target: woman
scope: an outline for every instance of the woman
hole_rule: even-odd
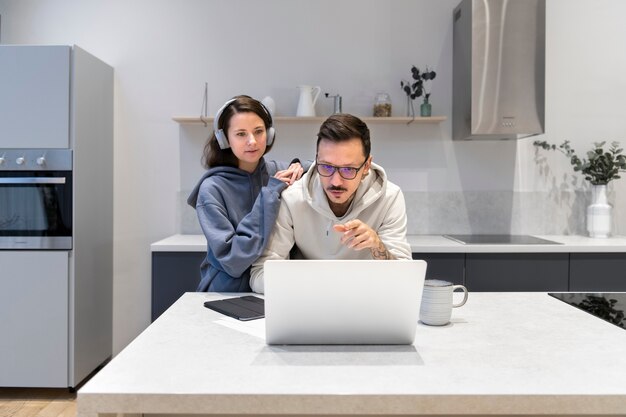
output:
[[[207,255],[201,266],[201,280],[197,291],[227,292],[251,292],[249,284],[250,267],[263,251],[274,226],[280,203],[280,193],[303,175],[304,169],[297,158],[290,164],[268,161],[263,157],[272,147],[275,136],[270,113],[260,102],[250,97],[242,95],[226,102],[215,116],[214,131],[204,147],[203,163],[207,170],[186,201],[196,210],[199,221],[207,240]]]

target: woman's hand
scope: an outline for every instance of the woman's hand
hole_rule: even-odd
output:
[[[300,179],[304,172],[302,165],[298,161],[292,164],[285,170],[277,171],[274,177],[282,181],[288,185],[292,185],[296,180]]]

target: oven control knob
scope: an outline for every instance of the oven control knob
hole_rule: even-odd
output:
[[[23,157],[18,157],[16,160],[16,164],[19,165],[23,165],[25,162],[25,158]]]
[[[43,156],[39,157],[36,160],[37,165],[41,166],[45,165],[46,161],[45,157]]]
[[[3,165],[5,162],[5,158],[4,156],[0,156],[0,165]]]

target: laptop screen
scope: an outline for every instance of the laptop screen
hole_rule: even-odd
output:
[[[418,260],[271,260],[264,263],[266,334],[267,344],[413,344],[418,320],[422,293],[426,270],[426,262]]]

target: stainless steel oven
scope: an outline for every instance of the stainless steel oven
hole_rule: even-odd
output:
[[[66,149],[0,149],[0,249],[57,250],[72,250],[72,209],[73,205],[72,194],[72,150]]]

